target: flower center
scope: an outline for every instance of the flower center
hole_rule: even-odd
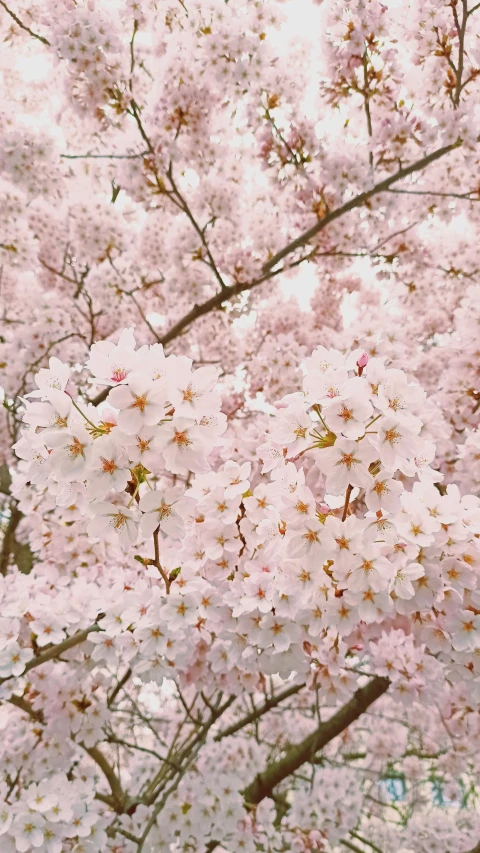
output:
[[[192,444],[192,441],[188,438],[188,430],[180,431],[175,430],[175,434],[173,438],[173,442],[179,446],[186,447]]]
[[[190,384],[185,391],[184,389],[183,396],[183,400],[186,402],[193,402],[193,400],[198,396]]]
[[[393,428],[385,431],[385,440],[391,444],[392,444],[398,441],[398,440],[401,436],[399,432],[395,429]]]
[[[117,382],[121,382],[125,379],[127,375],[127,371],[123,368],[114,368],[111,373],[111,381]]]
[[[162,501],[162,504],[158,507],[157,511],[162,519],[167,517],[171,515],[171,506]]]
[[[317,542],[319,541],[318,536],[318,532],[316,531],[309,530],[304,536],[307,542],[312,543]]]
[[[339,417],[343,419],[345,423],[350,420],[354,418],[352,410],[348,408],[343,404],[341,409],[339,413]]]
[[[77,458],[79,456],[84,456],[83,450],[85,445],[83,445],[75,436],[72,443],[68,447],[70,454],[73,458]]]
[[[148,403],[146,395],[140,396],[134,394],[134,401],[131,407],[138,410],[143,413]]]

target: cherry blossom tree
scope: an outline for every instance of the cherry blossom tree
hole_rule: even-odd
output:
[[[0,848],[3,853],[257,853],[343,853],[479,853],[480,635],[480,273],[479,224],[480,4],[472,0],[36,0],[0,0],[2,102],[0,244],[1,523],[0,564]]]

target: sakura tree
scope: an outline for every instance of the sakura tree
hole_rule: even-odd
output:
[[[0,0],[2,101],[0,247],[1,375],[0,716],[0,853],[284,853],[480,853],[478,797],[480,729],[480,270],[479,225],[480,5],[471,0],[127,0]]]

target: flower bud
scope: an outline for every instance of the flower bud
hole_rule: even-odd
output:
[[[359,369],[358,374],[362,375],[363,370],[366,366],[368,364],[369,358],[368,354],[364,351],[357,361],[356,364]]]

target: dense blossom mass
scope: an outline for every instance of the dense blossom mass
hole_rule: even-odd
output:
[[[479,220],[480,4],[463,0],[0,0],[2,106],[0,113],[0,383],[4,396],[0,422],[0,853],[343,853],[480,853],[478,797],[480,730],[480,278]]]

